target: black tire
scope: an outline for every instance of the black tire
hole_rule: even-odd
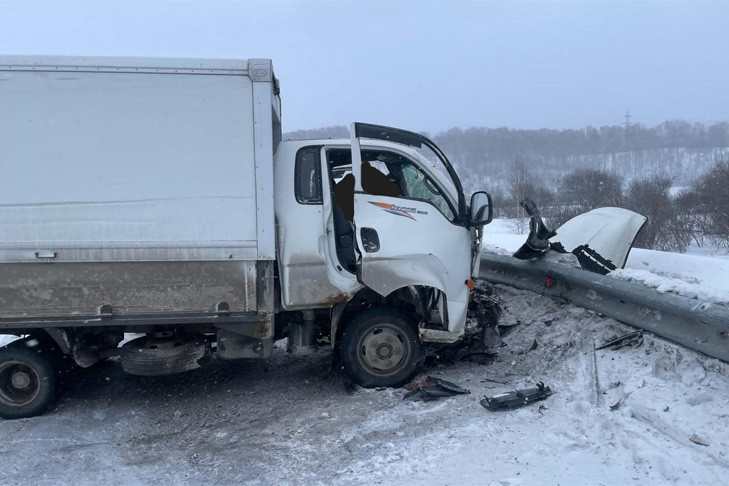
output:
[[[132,375],[145,376],[157,376],[174,374],[199,368],[201,360],[210,354],[207,345],[203,340],[173,339],[163,341],[150,339],[146,337],[140,337],[127,343],[122,347],[121,356],[121,364],[124,371]]]
[[[30,348],[17,345],[0,348],[0,417],[7,419],[15,419],[35,416],[43,413],[55,402],[57,381],[53,366],[52,354],[39,349]]]
[[[50,337],[42,335],[27,336],[10,343],[6,346],[27,349],[37,353],[42,353],[54,371],[56,377],[55,392],[58,398],[62,394],[65,388],[77,379],[76,372],[80,369],[76,364],[72,356],[64,354],[59,348],[57,344]]]
[[[347,324],[343,331],[340,350],[342,363],[345,373],[356,383],[365,388],[382,387],[399,387],[411,380],[417,372],[421,361],[422,347],[414,327],[400,310],[389,308],[373,308],[362,313]]]

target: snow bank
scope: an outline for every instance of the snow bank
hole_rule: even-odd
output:
[[[686,276],[683,277],[679,276],[672,277],[660,275],[646,270],[623,269],[613,271],[609,275],[614,278],[631,282],[639,283],[653,288],[662,293],[672,293],[687,297],[717,304],[729,304],[729,293],[725,291],[717,290],[701,284],[694,277]]]
[[[672,292],[689,297],[707,300],[717,303],[729,303],[729,260],[721,258],[714,258],[641,249],[633,249],[630,254],[625,269],[610,274],[618,278],[636,281],[655,288],[662,292]]]
[[[526,235],[519,234],[515,225],[510,220],[502,219],[495,219],[488,225],[484,227],[483,248],[483,252],[493,253],[501,255],[509,255],[516,251],[526,240]]]

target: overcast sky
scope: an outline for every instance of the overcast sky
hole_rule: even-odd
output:
[[[627,107],[634,115],[633,121],[649,125],[676,118],[705,122],[729,119],[729,2],[519,2],[391,1],[265,2],[4,2],[0,1],[0,54],[34,54],[240,58],[271,57],[282,87],[284,131],[366,121],[433,133],[455,127],[571,128],[621,123]]]

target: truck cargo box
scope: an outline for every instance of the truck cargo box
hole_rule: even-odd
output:
[[[85,316],[97,314],[102,307],[116,316],[162,313],[209,313],[222,305],[231,312],[258,311],[257,263],[274,261],[273,154],[281,137],[279,89],[269,60],[227,60],[1,57],[0,62],[0,319]]]

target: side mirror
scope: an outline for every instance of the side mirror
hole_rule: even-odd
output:
[[[493,212],[492,199],[489,193],[482,191],[478,191],[472,194],[470,205],[469,216],[469,222],[470,226],[475,227],[483,226],[491,222],[493,217]]]

